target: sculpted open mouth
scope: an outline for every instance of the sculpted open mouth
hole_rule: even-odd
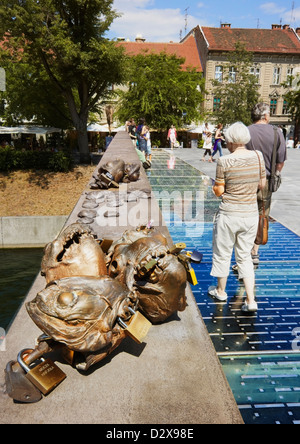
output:
[[[75,246],[79,246],[84,240],[90,238],[91,234],[88,232],[81,229],[79,230],[68,234],[63,245],[63,247],[62,251],[58,254],[57,259],[56,257],[57,262],[62,262],[64,257],[67,253],[70,253],[70,249]]]
[[[77,223],[69,226],[52,242],[45,247],[41,270],[41,274],[46,277],[47,283],[57,279],[73,276],[96,276],[107,275],[105,256],[91,229],[81,224]]]

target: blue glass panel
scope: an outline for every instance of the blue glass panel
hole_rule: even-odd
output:
[[[227,303],[218,303],[207,294],[208,286],[216,283],[216,279],[210,276],[212,256],[213,219],[220,202],[213,194],[211,179],[183,161],[176,159],[175,169],[168,169],[169,154],[161,150],[154,152],[152,168],[149,178],[157,197],[174,243],[185,242],[188,250],[199,250],[203,255],[202,263],[193,265],[199,284],[192,288],[197,303],[224,370],[246,423],[252,424],[269,424],[274,423],[295,424],[300,423],[300,266],[300,237],[274,220],[270,225],[268,245],[260,248],[260,264],[256,272],[256,297],[259,308],[257,314],[243,314],[241,308],[245,295],[245,291],[236,274],[231,272],[228,280],[227,291],[229,297]],[[163,191],[170,193],[179,192],[185,203],[184,209],[190,205],[189,211],[183,211],[180,206],[173,205],[162,195]],[[192,221],[187,217],[190,213],[193,217]]]

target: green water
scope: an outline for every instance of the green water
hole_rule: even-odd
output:
[[[0,249],[0,327],[6,330],[30,289],[36,277],[39,272],[43,251],[42,249],[31,248],[29,249]]]

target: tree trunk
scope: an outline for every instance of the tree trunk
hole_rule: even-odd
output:
[[[89,151],[88,142],[87,121],[85,123],[85,130],[84,128],[80,129],[77,128],[78,138],[78,144],[80,156],[80,163],[86,164],[90,164],[91,163],[91,159]]]
[[[71,90],[66,91],[66,96],[72,120],[75,127],[77,131],[78,137],[78,144],[80,156],[80,163],[89,164],[91,161],[88,144],[88,135],[87,128],[88,118],[87,95],[85,93],[85,97],[81,97],[81,110],[78,114],[76,107],[75,101]]]
[[[298,118],[296,118],[295,125],[295,129],[294,136],[295,146],[296,146],[300,139],[300,119]]]

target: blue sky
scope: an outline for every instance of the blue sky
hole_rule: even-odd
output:
[[[114,0],[114,8],[123,15],[114,21],[109,32],[109,38],[123,37],[133,41],[137,34],[142,34],[147,41],[159,42],[179,41],[180,32],[185,36],[185,9],[188,8],[187,25],[188,32],[197,25],[219,27],[221,22],[231,23],[234,28],[261,28],[270,29],[272,24],[289,24],[293,27],[300,27],[300,0],[278,0],[272,1],[262,0],[174,0]]]

